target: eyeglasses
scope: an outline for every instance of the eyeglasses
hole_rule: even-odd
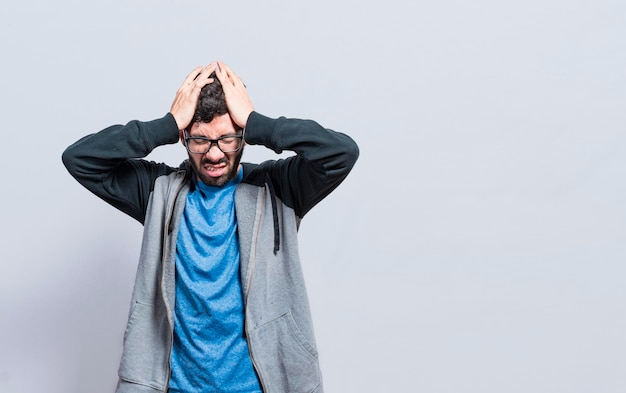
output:
[[[238,151],[242,147],[243,143],[242,142],[244,137],[243,133],[238,135],[228,135],[215,139],[211,139],[203,137],[189,137],[186,130],[184,133],[184,139],[188,152],[194,154],[206,154],[214,144],[218,147],[218,149],[224,153],[229,153]]]

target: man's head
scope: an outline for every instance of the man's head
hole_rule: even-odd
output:
[[[213,82],[206,85],[201,89],[201,91],[195,113],[190,124],[190,126],[198,122],[204,122],[208,123],[212,121],[215,116],[227,114],[228,110],[222,85],[214,72],[209,75],[208,79],[213,79]]]
[[[243,151],[243,130],[234,123],[229,115],[222,86],[214,73],[209,76],[215,80],[202,88],[195,114],[190,124],[181,136],[182,142],[187,148],[191,165],[197,178],[208,185],[221,187],[237,175]]]

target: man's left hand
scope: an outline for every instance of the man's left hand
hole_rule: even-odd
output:
[[[239,77],[227,66],[222,62],[218,60],[217,65],[216,74],[222,85],[228,109],[230,116],[235,123],[242,128],[246,127],[247,121],[249,116],[254,109],[245,86]]]

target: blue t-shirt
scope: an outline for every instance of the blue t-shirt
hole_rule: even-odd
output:
[[[250,358],[247,342],[244,335],[244,307],[239,272],[240,254],[234,203],[235,188],[242,178],[242,169],[237,177],[222,187],[213,187],[198,181],[194,190],[189,192],[181,221],[176,247],[176,291],[174,340],[170,362],[171,366],[170,392],[200,393],[213,392],[261,393],[261,388]]]

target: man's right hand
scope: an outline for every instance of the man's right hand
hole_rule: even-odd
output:
[[[213,62],[205,67],[201,66],[194,69],[185,79],[183,83],[177,92],[171,107],[170,112],[174,117],[178,127],[181,132],[190,124],[196,109],[201,89],[206,85],[211,83],[215,80],[208,76],[215,71],[217,63]]]

